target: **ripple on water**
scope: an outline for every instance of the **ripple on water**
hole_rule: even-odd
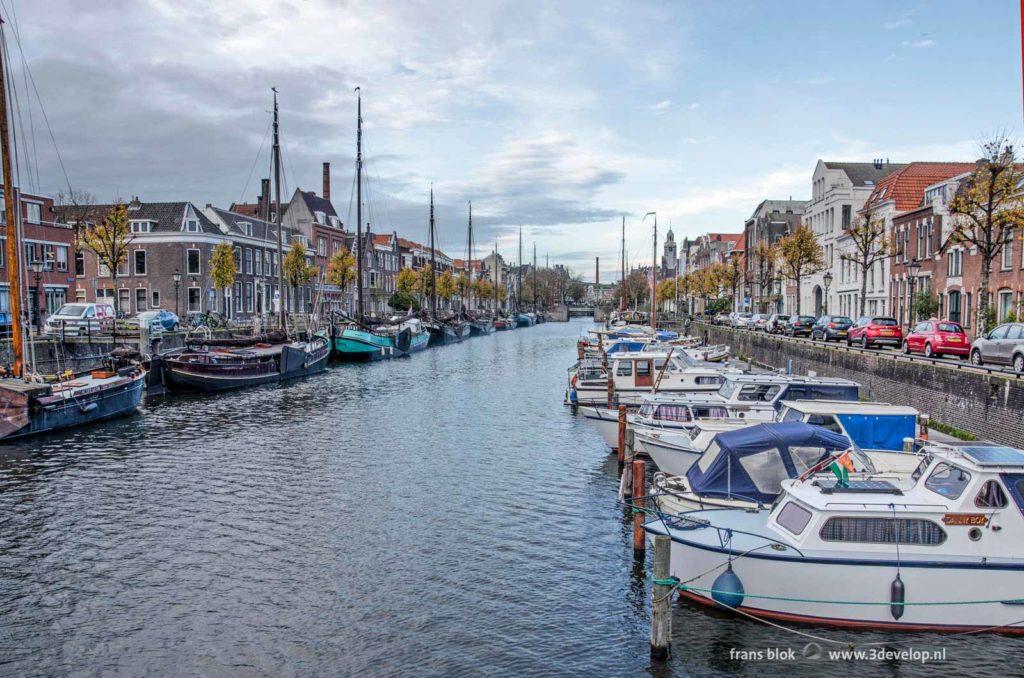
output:
[[[501,333],[392,362],[334,367],[324,375],[287,385],[205,397],[180,397],[147,404],[139,416],[9,447],[0,453],[0,673],[15,675],[82,673],[255,675],[320,673],[551,675],[633,674],[649,670],[647,566],[633,563],[628,515],[616,506],[616,465],[596,433],[561,406],[566,366],[574,360],[574,338],[586,325],[576,322]],[[759,674],[769,668],[729,663],[728,647],[803,646],[758,624],[681,605],[674,610],[673,674]],[[1000,637],[958,639],[923,635],[899,638],[921,648],[948,642],[951,661],[941,671],[993,672],[1020,665],[1020,643]],[[784,667],[794,675],[846,675],[849,666]],[[862,675],[911,675],[918,666],[857,666]],[[886,637],[866,632],[853,637],[872,641]]]

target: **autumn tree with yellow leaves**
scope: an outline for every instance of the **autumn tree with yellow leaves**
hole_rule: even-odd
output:
[[[112,287],[116,290],[118,269],[122,263],[126,263],[131,244],[134,240],[134,234],[132,233],[126,205],[122,201],[108,210],[101,222],[86,228],[82,232],[82,238],[86,246],[95,255],[99,265],[108,269],[112,279]],[[118,298],[116,294],[113,299],[115,311],[118,311]]]
[[[796,316],[801,314],[801,285],[804,278],[822,270],[826,266],[823,249],[811,231],[806,225],[801,224],[779,242],[781,272],[784,278],[793,282],[796,287]]]

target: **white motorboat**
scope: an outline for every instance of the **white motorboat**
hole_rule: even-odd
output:
[[[962,446],[928,445],[916,471],[902,479],[855,478],[844,485],[828,472],[808,474],[782,482],[782,493],[771,509],[756,511],[737,509],[695,511],[646,523],[647,532],[671,536],[671,574],[680,581],[679,592],[692,600],[766,618],[843,626],[913,630],[1024,632],[1024,558],[1020,545],[1024,539],[1024,450],[971,444]]]
[[[751,424],[747,420],[726,418],[721,420],[699,422],[687,430],[662,430],[640,427],[633,431],[634,448],[639,451],[648,455],[655,463],[660,471],[671,476],[685,476],[691,467],[705,452],[719,433],[746,427]]]
[[[711,393],[717,391],[724,382],[723,374],[728,372],[741,373],[738,369],[715,366],[694,366],[690,359],[674,353],[631,352],[616,354],[609,367],[613,381],[613,396],[619,404],[635,407],[640,406],[643,396],[655,390],[670,393]],[[608,385],[605,377],[596,379],[577,379],[574,386],[575,400],[579,405],[606,404],[608,399]]]

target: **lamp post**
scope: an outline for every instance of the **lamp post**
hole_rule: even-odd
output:
[[[920,264],[916,258],[907,265],[909,276],[909,285],[908,322],[908,328],[911,327],[914,321],[914,290],[917,276],[920,269]]]
[[[828,311],[829,291],[833,278],[831,271],[826,271],[823,277],[825,292],[823,306],[823,315],[828,315]]]
[[[182,275],[177,268],[173,274],[173,279],[175,298],[175,315],[180,317],[179,308],[179,290],[182,278]]]
[[[30,265],[35,277],[35,289],[37,298],[32,311],[36,317],[37,334],[41,334],[41,313],[39,308],[41,293],[40,289],[41,279],[41,274],[44,264],[42,260],[36,258],[31,261]]]

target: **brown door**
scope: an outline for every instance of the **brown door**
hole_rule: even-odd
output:
[[[653,386],[652,364],[652,360],[639,360],[635,362],[636,367],[635,378],[635,386],[640,387],[649,387]]]

